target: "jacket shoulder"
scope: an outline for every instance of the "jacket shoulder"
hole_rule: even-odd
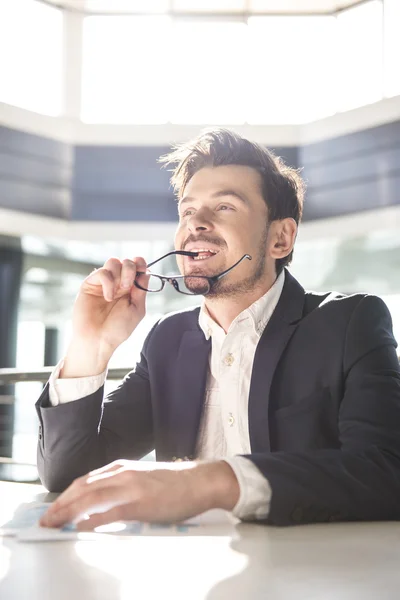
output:
[[[359,339],[363,338],[365,347],[368,347],[367,338],[379,338],[382,343],[395,343],[393,336],[391,315],[385,302],[378,296],[362,293],[347,295],[336,292],[331,292],[324,294],[317,294],[313,292],[306,293],[305,306],[303,317],[310,317],[304,321],[314,320],[314,316],[321,322],[333,327],[340,327],[340,323],[349,331],[356,331]]]
[[[323,310],[321,309],[347,312],[351,313],[364,298],[368,295],[364,293],[358,293],[349,295],[335,291],[323,292],[307,291],[305,292],[304,315],[305,316],[316,309]]]

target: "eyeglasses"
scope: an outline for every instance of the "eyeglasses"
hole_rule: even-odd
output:
[[[221,273],[212,277],[192,275],[180,275],[166,276],[160,275],[150,272],[137,272],[134,284],[138,288],[148,292],[159,292],[163,290],[166,282],[170,283],[174,288],[178,292],[185,295],[205,295],[209,293],[213,285],[220,280],[245,259],[252,260],[251,255],[245,254],[242,258],[229,268]],[[180,255],[194,257],[198,256],[200,252],[182,251],[173,251],[166,254],[153,262],[149,263],[148,268],[167,257],[173,255]]]

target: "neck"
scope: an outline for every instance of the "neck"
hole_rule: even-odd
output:
[[[242,294],[230,296],[230,295],[215,298],[209,297],[205,297],[205,306],[212,319],[227,333],[231,324],[238,315],[245,310],[265,294],[271,288],[276,279],[268,278],[268,281],[264,281],[261,285],[256,286],[254,289]]]

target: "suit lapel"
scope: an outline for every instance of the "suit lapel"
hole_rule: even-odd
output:
[[[252,453],[270,451],[269,424],[268,413],[270,392],[274,374],[280,359],[302,316],[303,312],[305,292],[298,282],[286,270],[285,277],[285,283],[277,306],[261,337],[256,350],[253,366],[249,398],[249,429],[251,448]]]
[[[170,430],[175,439],[170,439],[170,448],[176,448],[176,457],[181,458],[194,456],[205,394],[209,353],[211,346],[211,340],[206,340],[203,332],[199,329],[185,332],[182,339],[177,362],[177,376],[176,391],[171,418],[171,426]]]

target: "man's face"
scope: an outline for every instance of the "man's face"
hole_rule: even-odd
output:
[[[267,207],[262,196],[260,174],[250,167],[237,165],[206,167],[198,171],[188,183],[179,202],[179,224],[175,238],[175,250],[203,251],[197,258],[177,256],[180,272],[186,275],[216,275],[229,268],[245,254],[252,256],[252,261],[245,260],[213,287],[211,295],[224,295],[248,291],[265,278],[267,264],[274,269],[274,261],[267,262]]]

